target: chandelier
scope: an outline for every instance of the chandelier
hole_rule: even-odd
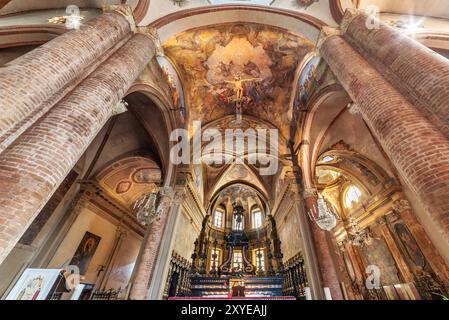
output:
[[[337,217],[333,210],[328,205],[324,198],[320,197],[317,200],[317,206],[315,206],[310,210],[308,212],[310,219],[316,223],[320,228],[326,231],[330,231],[336,226],[337,222]]]
[[[360,246],[369,245],[371,244],[373,239],[371,236],[370,232],[369,232],[365,229],[361,229],[360,227],[353,217],[349,218],[349,231],[348,229],[349,238],[350,242],[355,246]]]
[[[158,199],[158,195],[156,192],[152,192],[143,196],[136,200],[133,207],[133,211],[137,219],[142,225],[147,226],[151,224],[158,219],[157,204]]]

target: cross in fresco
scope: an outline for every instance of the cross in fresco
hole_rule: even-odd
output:
[[[244,90],[243,87],[243,83],[245,82],[260,81],[263,79],[259,78],[250,78],[242,79],[240,75],[234,76],[234,80],[230,81],[228,80],[224,80],[225,83],[229,83],[233,85],[234,100],[235,104],[237,120],[239,123],[241,120],[242,106]]]

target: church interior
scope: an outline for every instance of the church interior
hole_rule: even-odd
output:
[[[68,0],[0,0],[0,299],[5,300],[199,300],[228,299],[309,300],[447,300],[449,296],[449,0]]]

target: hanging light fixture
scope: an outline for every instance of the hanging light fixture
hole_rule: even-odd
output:
[[[158,197],[158,193],[154,192],[142,196],[136,200],[133,207],[133,211],[137,219],[142,225],[147,226],[154,222],[158,218],[157,205]]]
[[[307,212],[311,220],[315,222],[320,228],[326,231],[329,231],[336,227],[337,221],[337,217],[332,208],[330,208],[324,198],[320,196],[317,200],[317,206],[314,205],[312,209]]]

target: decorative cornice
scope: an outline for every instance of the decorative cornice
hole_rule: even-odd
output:
[[[130,6],[125,4],[118,4],[116,5],[104,5],[103,8],[103,12],[106,13],[117,13],[125,17],[128,22],[129,22],[131,29],[132,33],[136,31],[136,24],[134,19],[133,12]]]
[[[342,20],[340,24],[341,33],[344,34],[345,34],[353,20],[364,13],[364,11],[357,9],[352,8],[350,9],[346,9]]]
[[[138,33],[146,36],[152,41],[155,48],[155,54],[160,57],[164,56],[164,52],[163,49],[157,29],[153,27],[149,26],[144,26],[146,27],[137,27],[136,33],[137,32]]]
[[[318,29],[327,25],[325,22],[312,16],[301,13],[296,11],[258,5],[248,5],[227,4],[221,5],[208,6],[196,8],[177,11],[171,14],[169,14],[151,23],[151,27],[160,28],[174,21],[191,16],[196,15],[221,11],[237,10],[256,11],[278,14],[290,17],[304,22]]]
[[[332,27],[325,26],[321,28],[320,35],[319,35],[316,47],[317,47],[317,50],[320,50],[321,47],[325,41],[329,38],[333,36],[341,36],[341,32],[340,29],[339,29]]]

